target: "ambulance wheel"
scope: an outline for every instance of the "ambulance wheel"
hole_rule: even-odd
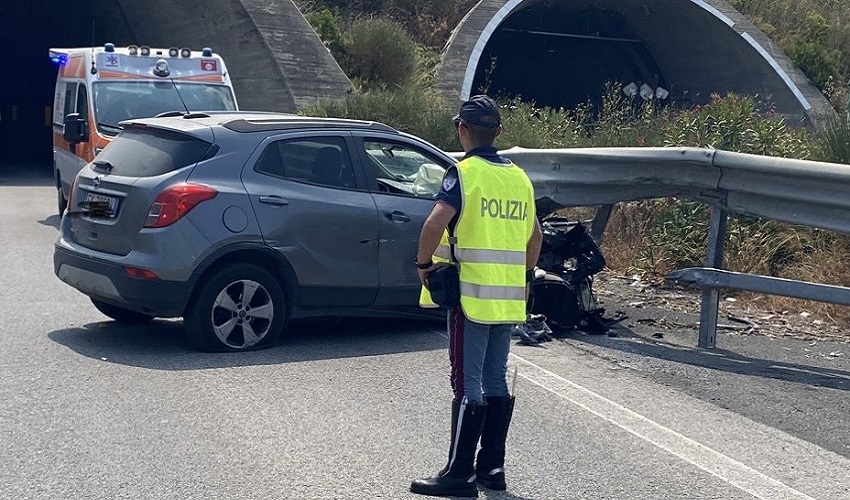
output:
[[[282,332],[287,314],[285,294],[279,281],[263,268],[250,264],[236,263],[219,269],[199,283],[184,316],[184,324],[189,340],[198,350],[211,352],[256,350],[272,346]]]

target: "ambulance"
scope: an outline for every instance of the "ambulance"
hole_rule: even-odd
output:
[[[149,117],[171,112],[183,114],[208,111],[232,111],[238,109],[229,74],[221,57],[208,48],[196,51],[185,48],[153,48],[146,46],[115,47],[111,42],[101,47],[73,48],[68,49],[54,48],[49,50],[50,59],[58,66],[52,121],[53,139],[54,175],[60,216],[64,213],[76,174],[100,152],[122,129],[121,122],[128,119]]]

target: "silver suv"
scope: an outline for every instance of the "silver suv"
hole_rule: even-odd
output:
[[[444,171],[456,161],[429,143],[379,123],[278,114],[237,112],[165,116],[124,122],[124,129],[76,178],[54,250],[54,270],[59,279],[89,296],[97,310],[119,322],[142,322],[158,317],[183,317],[188,336],[197,349],[241,351],[273,344],[289,319],[321,316],[376,315],[422,315],[417,305],[419,285],[414,263],[419,230],[432,205]]]

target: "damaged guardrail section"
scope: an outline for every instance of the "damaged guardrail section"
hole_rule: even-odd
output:
[[[699,148],[626,148],[536,149],[513,148],[499,152],[516,162],[528,173],[540,202],[550,202],[552,207],[601,206],[593,223],[592,234],[601,240],[612,205],[621,202],[662,197],[679,197],[709,204],[711,208],[710,231],[705,268],[694,268],[676,271],[667,279],[688,286],[700,287],[703,292],[698,346],[708,348],[715,347],[719,289],[729,288],[850,305],[850,288],[723,271],[723,251],[728,213],[755,216],[850,234],[850,165],[835,164],[762,156]]]

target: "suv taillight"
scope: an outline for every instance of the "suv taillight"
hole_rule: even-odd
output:
[[[65,211],[67,212],[71,211],[74,203],[75,197],[75,193],[78,182],[77,176],[75,176],[71,186],[70,192],[68,194],[67,198],[68,204]],[[60,214],[61,217],[64,214]]]
[[[205,185],[188,183],[179,183],[169,187],[159,194],[151,205],[144,227],[153,228],[159,228],[168,226],[174,223],[184,216],[201,202],[214,198],[219,193],[213,188]]]

